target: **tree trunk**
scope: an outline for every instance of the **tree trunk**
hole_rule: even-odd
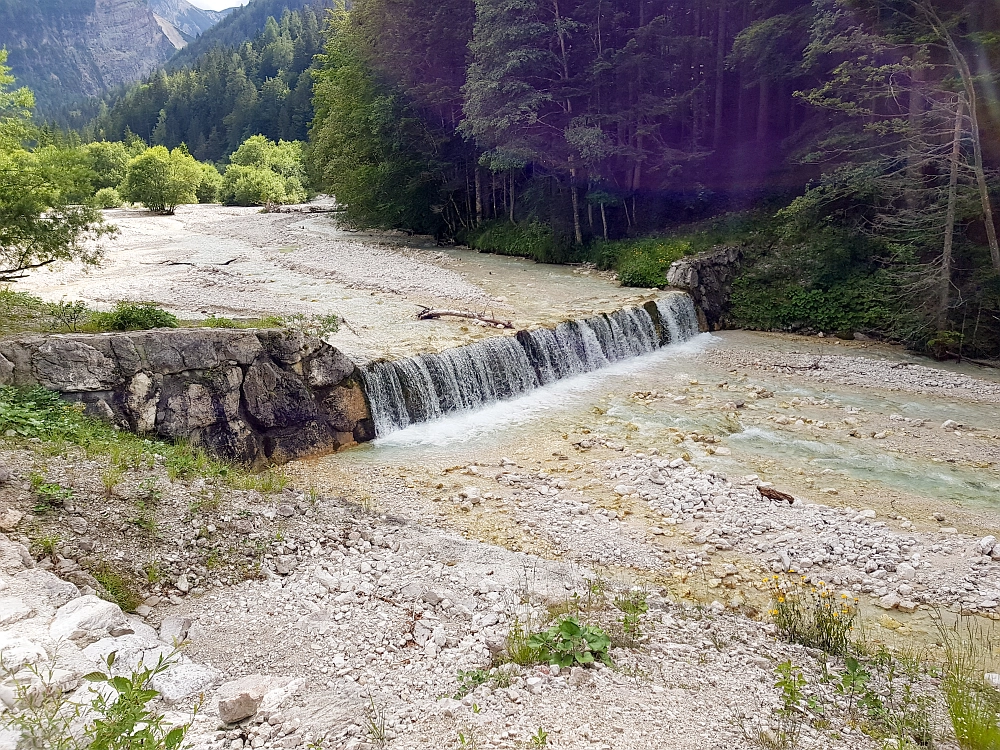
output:
[[[515,223],[515,176],[513,170],[511,171],[510,188],[510,192],[509,219],[511,223]]]
[[[721,0],[719,10],[717,46],[714,125],[713,140],[713,148],[717,150],[720,146],[722,135],[722,124],[724,89],[725,50],[726,30],[726,5],[725,0]]]
[[[580,221],[579,200],[576,182],[576,169],[574,168],[570,170],[570,178],[571,200],[573,213],[574,235],[575,241],[578,246],[583,244],[582,230]]]
[[[952,247],[956,214],[957,192],[961,137],[964,114],[964,102],[960,97],[957,108],[952,147],[948,199],[942,260],[937,327],[939,331],[947,330],[951,277]]]
[[[483,205],[482,186],[481,171],[477,164],[475,168],[475,200],[476,222],[477,226],[481,224],[483,220]]]
[[[908,106],[908,117],[911,141],[917,137],[920,129],[920,118],[923,111],[923,97],[918,85],[923,78],[923,73],[921,69],[913,71]],[[922,154],[915,146],[911,146],[908,153],[907,178],[908,182],[911,186],[906,192],[906,205],[911,210],[917,210],[919,206],[919,184],[921,177],[919,163]]]
[[[765,76],[761,76],[759,83],[759,95],[756,138],[758,145],[762,145],[766,143],[768,132],[768,126],[770,113],[769,108],[770,81]]]
[[[974,169],[981,202],[993,269],[995,273],[1000,273],[1000,248],[993,219],[992,210],[983,164],[982,149],[977,109],[977,96],[974,79],[965,57],[959,49],[947,27],[927,0],[922,0],[918,6],[928,20],[932,28],[946,43],[956,68],[960,75],[968,104],[974,151]]]
[[[603,225],[603,236],[605,241],[609,240],[608,239],[608,230],[606,214],[605,209],[605,204],[602,202],[600,205],[602,223]]]

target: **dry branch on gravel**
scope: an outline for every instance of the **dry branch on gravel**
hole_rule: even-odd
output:
[[[795,501],[793,496],[770,487],[764,486],[758,486],[758,492],[764,497],[772,500],[781,501],[785,501],[791,504]]]
[[[438,309],[433,309],[421,306],[421,310],[417,315],[418,319],[422,320],[437,319],[446,316],[464,318],[477,320],[491,325],[498,326],[509,329],[513,329],[515,325],[510,321],[502,320],[490,317],[484,314],[469,311]]]

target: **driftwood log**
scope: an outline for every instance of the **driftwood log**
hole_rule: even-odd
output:
[[[435,319],[447,316],[476,320],[493,325],[513,330],[514,326],[511,321],[497,319],[486,315],[470,311],[439,309],[434,309],[423,307],[417,316],[419,320],[424,320]]]
[[[772,500],[781,501],[785,501],[790,504],[794,503],[794,497],[790,495],[777,490],[771,487],[762,486],[758,486],[757,489],[761,496]]]

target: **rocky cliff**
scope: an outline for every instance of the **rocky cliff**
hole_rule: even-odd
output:
[[[131,430],[172,439],[186,439],[224,457],[253,465],[270,461],[281,462],[312,453],[327,452],[375,437],[369,410],[354,364],[337,349],[293,330],[247,330],[171,329],[125,333],[38,336],[0,342],[0,383],[22,386],[38,385],[60,393],[65,399],[83,404],[87,412]]]
[[[165,20],[184,35],[187,41],[195,38],[209,29],[229,13],[222,11],[204,10],[196,7],[186,0],[149,0],[149,4],[154,13],[160,18]]]
[[[158,68],[184,44],[184,37],[163,18],[157,18],[146,0],[0,0],[0,46],[9,49],[9,61],[19,86],[27,86],[35,92],[41,110],[84,96],[96,95],[116,86],[136,81]]]
[[[683,258],[673,263],[667,273],[667,282],[672,286],[687,291],[693,298],[702,330],[718,330],[727,326],[726,315],[729,309],[729,296],[743,256],[743,248],[736,246],[724,246],[693,256]]]

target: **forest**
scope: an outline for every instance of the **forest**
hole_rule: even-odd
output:
[[[247,5],[148,80],[59,116],[21,145],[34,155],[61,143],[93,167],[94,154],[114,151],[121,173],[119,180],[89,178],[97,206],[128,200],[127,163],[152,146],[202,162],[209,182],[186,191],[186,198],[256,204],[287,202],[318,191],[336,195],[345,224],[433,235],[437,240],[554,263],[593,263],[631,286],[663,287],[670,264],[682,256],[720,246],[737,246],[743,258],[725,324],[736,327],[887,338],[939,356],[1000,356],[1000,253],[993,216],[1000,162],[1000,104],[995,96],[1000,10],[985,1],[956,5],[947,0],[780,0],[764,4],[742,0],[445,0],[430,7],[407,0],[355,0],[349,9],[319,0],[264,18],[272,3]],[[284,154],[247,164],[235,157],[249,141]]]
[[[437,234],[487,250],[523,254],[548,262],[594,260],[648,286],[663,285],[663,269],[680,254],[723,241],[743,244],[749,261],[734,295],[732,324],[767,328],[879,333],[922,347],[997,351],[1000,261],[990,202],[1000,158],[995,80],[999,21],[996,7],[983,2],[957,6],[929,0],[783,0],[766,4],[727,0],[447,0],[430,10],[402,0],[360,0],[331,19],[328,48],[315,90],[310,162],[315,185],[336,194],[354,223]]]
[[[194,59],[191,64],[169,71],[163,70],[120,95],[110,95],[101,102],[94,118],[81,129],[87,140],[121,140],[131,133],[152,144],[173,148],[183,143],[199,160],[222,161],[250,135],[263,135],[274,140],[305,141],[312,116],[313,59],[324,47],[322,10],[309,6],[297,12],[285,11],[279,19],[267,17],[262,32],[251,39],[231,46],[216,45]]]

